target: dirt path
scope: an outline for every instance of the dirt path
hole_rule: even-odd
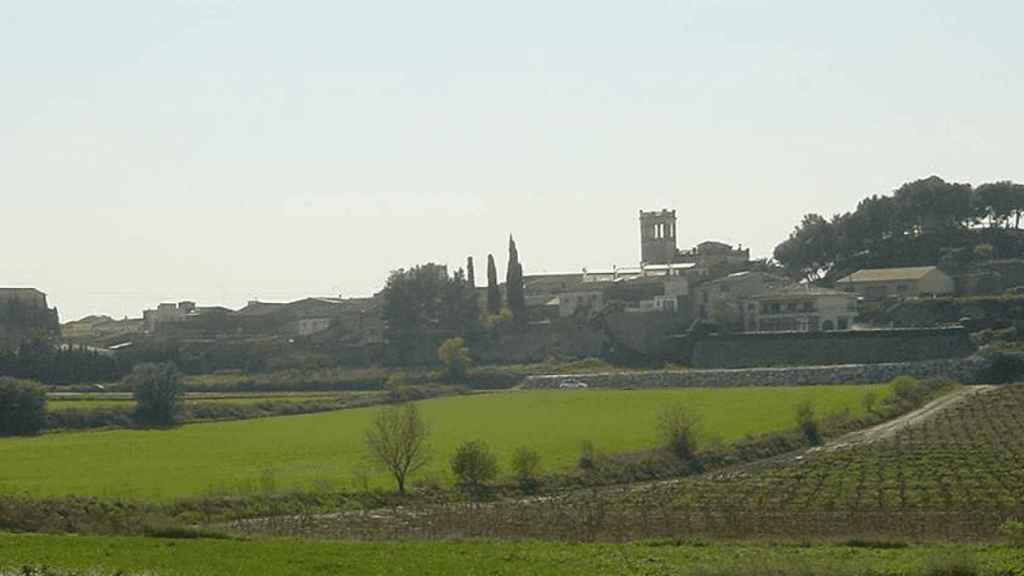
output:
[[[907,428],[916,425],[933,417],[940,412],[964,401],[970,397],[993,390],[995,386],[986,385],[984,386],[963,386],[941,397],[936,399],[917,409],[894,419],[866,429],[849,433],[828,443],[824,446],[810,449],[806,452],[812,453],[822,451],[827,452],[859,446],[885,440]]]

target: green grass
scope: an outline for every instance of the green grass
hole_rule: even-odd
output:
[[[501,575],[688,574],[800,574],[841,575],[846,574],[917,575],[937,557],[969,557],[976,561],[983,574],[1014,574],[1024,562],[1024,549],[988,546],[935,546],[894,549],[855,548],[843,546],[776,546],[745,544],[676,545],[668,542],[622,544],[568,544],[532,541],[348,542],[276,540],[239,541],[225,540],[168,540],[135,538],[0,534],[0,569],[14,569],[27,564],[65,569],[144,572],[164,575],[195,576],[230,574],[257,574],[270,576],[331,574],[388,575]],[[768,572],[774,566],[781,571]]]
[[[390,486],[388,478],[370,465],[364,446],[364,432],[379,407],[307,415],[191,425],[172,430],[114,430],[49,434],[37,437],[0,439],[0,491],[46,496],[78,495],[164,500],[193,495],[244,494],[272,485],[275,489],[358,488],[366,482],[373,486]],[[700,418],[699,438],[732,441],[745,435],[793,428],[796,405],[811,400],[819,416],[847,409],[854,415],[862,413],[861,398],[870,391],[884,397],[887,386],[775,387],[708,389],[545,391],[517,391],[480,395],[440,398],[422,402],[422,411],[431,428],[432,462],[419,476],[448,481],[447,461],[460,441],[481,439],[494,449],[504,467],[515,448],[526,445],[541,453],[543,469],[563,469],[575,465],[582,441],[591,441],[599,451],[617,452],[650,448],[656,441],[655,415],[662,406],[681,402]]]

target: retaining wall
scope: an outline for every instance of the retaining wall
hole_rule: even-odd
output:
[[[970,340],[968,331],[962,327],[938,328],[866,330],[819,332],[747,333],[703,336],[694,342],[688,365],[698,368],[743,368],[773,366],[835,365],[907,362],[964,357],[971,355],[977,349]]]
[[[860,384],[883,383],[903,374],[921,379],[934,378],[947,378],[966,383],[975,383],[987,363],[975,355],[969,358],[916,362],[772,368],[652,371],[571,375],[531,376],[526,379],[524,387],[534,389],[557,388],[565,379],[576,379],[594,388],[617,388],[724,387]]]

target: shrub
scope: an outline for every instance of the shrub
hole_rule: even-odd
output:
[[[658,426],[660,435],[664,448],[680,460],[686,462],[690,461],[696,456],[697,446],[695,434],[696,419],[689,414],[685,407],[678,405],[664,408],[658,415]]]
[[[894,397],[897,401],[901,401],[915,404],[919,402],[925,393],[920,380],[909,376],[898,376],[890,381],[889,384],[892,388]]]
[[[594,470],[596,466],[597,457],[595,448],[592,442],[588,441],[584,441],[581,445],[580,456],[578,460],[578,467],[583,470],[588,471]]]
[[[449,383],[457,383],[461,382],[465,379],[471,360],[463,338],[456,337],[445,340],[438,349],[438,357],[445,367],[446,373],[446,378]]]
[[[39,384],[32,381],[18,380],[12,378],[0,377],[0,436],[25,435],[31,435],[38,434],[46,428],[46,395],[44,389]]]
[[[877,395],[873,392],[869,392],[863,396],[862,401],[862,405],[866,413],[873,414],[877,408],[877,404],[878,400]]]
[[[512,466],[521,489],[525,492],[530,492],[536,489],[538,482],[537,476],[539,471],[540,457],[539,453],[532,449],[525,447],[519,447],[512,456]]]
[[[1009,519],[1000,526],[999,535],[1003,538],[1010,544],[1014,546],[1024,546],[1024,521],[1015,519]]]
[[[465,491],[476,494],[480,492],[486,483],[494,479],[498,471],[497,460],[484,443],[479,441],[463,442],[457,449],[450,463],[451,470],[456,477],[458,486]]]
[[[929,557],[923,571],[923,576],[976,576],[981,572],[976,557],[961,552]]]
[[[821,445],[822,441],[822,436],[819,423],[815,415],[813,406],[809,401],[803,403],[798,406],[796,415],[798,427],[805,440],[813,446]]]
[[[138,424],[170,426],[180,422],[183,414],[185,389],[182,377],[175,365],[170,363],[156,364],[147,363],[136,366],[127,378],[127,382],[132,389],[136,402],[135,419]]]
[[[1018,381],[1024,377],[1024,352],[1002,350],[989,352],[985,356],[987,366],[980,378],[983,383],[994,384],[1000,384]]]

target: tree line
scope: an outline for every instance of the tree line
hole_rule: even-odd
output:
[[[859,202],[855,210],[826,218],[819,214],[806,214],[787,239],[774,248],[774,258],[792,278],[811,281],[832,280],[859,269],[898,266],[929,265],[944,262],[954,265],[967,263],[976,258],[1017,256],[1024,245],[1020,228],[1024,205],[1024,186],[1007,180],[974,186],[968,183],[949,183],[935,175],[927,178],[903,184],[890,195],[874,195]]]
[[[80,346],[54,346],[49,339],[38,337],[23,341],[15,349],[0,349],[0,376],[35,380],[49,384],[72,384],[114,381],[124,375],[125,370],[114,356],[100,354],[95,350]]]
[[[472,257],[467,259],[466,266],[450,274],[446,266],[430,263],[393,271],[390,275],[382,292],[383,302],[382,314],[385,321],[385,336],[394,358],[400,363],[414,362],[424,342],[431,342],[438,338],[461,338],[466,342],[476,342],[490,329],[502,324],[523,325],[528,321],[523,282],[523,270],[515,240],[510,235],[506,277],[504,303],[498,281],[498,275],[493,254],[489,254],[487,260],[487,283],[485,308],[480,306],[475,280],[475,269]]]

